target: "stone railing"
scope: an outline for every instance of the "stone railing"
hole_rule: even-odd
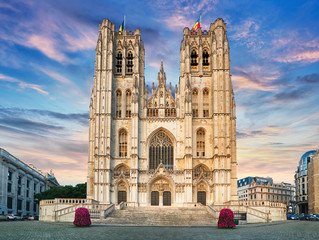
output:
[[[219,215],[219,212],[210,205],[207,205],[206,208],[207,212],[213,216],[214,218],[218,219]]]
[[[240,200],[239,199],[238,204],[242,206],[246,206],[255,207],[253,206],[260,207],[274,207],[285,208],[286,206],[286,204],[281,202],[261,201],[263,200]]]
[[[58,204],[60,205],[67,204],[65,205],[74,204],[82,204],[86,203],[91,204],[98,203],[95,201],[90,199],[86,199],[70,198],[54,198],[56,199],[42,200],[40,201],[40,205],[54,205]]]
[[[115,205],[113,204],[109,205],[104,211],[104,218],[106,218],[115,211]]]
[[[121,203],[116,205],[116,209],[122,210],[126,208],[127,207],[127,203],[125,202],[121,202]]]

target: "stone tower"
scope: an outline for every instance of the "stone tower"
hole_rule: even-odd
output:
[[[87,184],[87,198],[96,200],[102,203],[110,203],[111,180],[112,178],[111,171],[114,167],[114,159],[115,151],[114,146],[118,140],[115,136],[118,129],[122,126],[128,126],[132,131],[126,134],[130,136],[130,155],[124,157],[129,157],[132,174],[132,179],[137,172],[138,166],[138,136],[139,124],[138,117],[144,102],[140,98],[144,98],[144,48],[139,29],[137,29],[133,32],[124,30],[120,36],[115,30],[115,25],[105,18],[100,25],[96,50],[95,67],[94,84],[91,96],[90,110],[88,175]],[[136,183],[131,192],[134,193],[132,198],[136,198]],[[121,117],[121,121],[116,121]]]
[[[213,182],[212,186],[215,192],[214,203],[220,203],[232,200],[237,200],[237,171],[236,148],[236,116],[234,96],[231,80],[229,50],[229,46],[226,33],[226,23],[220,18],[210,25],[209,31],[202,31],[201,27],[194,35],[188,28],[184,28],[184,36],[181,43],[180,58],[180,74],[179,91],[176,98],[181,102],[180,116],[185,115],[185,158],[186,168],[191,169],[195,168],[196,162],[193,158],[195,148],[193,139],[195,135],[194,129],[205,126],[207,131],[211,133],[208,144],[212,151],[211,155],[212,159]],[[210,94],[205,94],[206,89],[210,89]]]
[[[135,206],[163,205],[188,206],[198,202],[204,204],[221,204],[237,199],[236,146],[236,120],[234,96],[230,75],[229,47],[226,32],[226,25],[222,19],[217,19],[207,32],[199,28],[195,34],[185,27],[180,52],[180,78],[173,97],[171,84],[167,85],[163,61],[158,74],[157,85],[153,84],[150,96],[144,80],[144,49],[139,28],[133,32],[124,30],[121,34],[115,31],[115,25],[105,18],[100,25],[99,35],[96,50],[94,83],[90,107],[89,149],[87,198],[103,203],[117,203],[123,201]]]

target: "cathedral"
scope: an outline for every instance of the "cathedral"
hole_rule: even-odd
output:
[[[87,198],[105,204],[125,202],[130,206],[190,206],[200,203],[204,205],[217,205],[237,200],[236,122],[235,102],[231,81],[229,47],[226,31],[226,23],[220,18],[211,24],[209,30],[198,29],[194,34],[189,28],[184,28],[180,49],[180,75],[178,84],[173,90],[171,84],[167,82],[164,63],[162,61],[158,74],[157,81],[153,82],[151,90],[145,85],[143,36],[140,30],[118,32],[109,20],[104,19],[100,25],[96,50],[94,84],[91,97],[89,127],[89,149],[87,191]]]

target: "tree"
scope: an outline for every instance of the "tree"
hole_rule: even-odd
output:
[[[43,192],[37,194],[36,193],[34,197],[37,202],[40,202],[41,200],[59,198],[86,198],[86,195],[87,183],[81,183],[83,184],[78,184],[74,187],[70,185],[62,186],[55,186]]]

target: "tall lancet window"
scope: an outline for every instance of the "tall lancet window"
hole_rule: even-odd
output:
[[[209,64],[209,55],[207,49],[204,49],[203,54],[203,59],[202,57],[203,61],[203,66],[208,66]]]
[[[116,60],[116,73],[122,73],[122,53],[120,51],[117,53]]]
[[[129,50],[127,57],[127,72],[128,74],[132,74],[133,72],[133,53],[130,51]]]
[[[131,101],[132,95],[130,90],[128,90],[130,89],[126,90],[126,117],[131,117]]]
[[[193,49],[191,53],[191,66],[197,66],[198,64],[198,60],[197,62],[198,55],[195,49]]]
[[[197,132],[196,137],[197,144],[196,145],[197,157],[204,157],[205,155],[205,131],[203,129],[199,129]]]
[[[119,157],[127,157],[127,131],[125,129],[121,129],[119,133]]]
[[[192,107],[193,117],[198,117],[198,91],[197,89],[193,89],[192,94]]]
[[[172,169],[173,167],[173,159],[174,155],[173,148],[173,144],[171,140],[166,134],[164,131],[160,131],[151,139],[149,149],[149,169],[156,169],[161,162],[162,162],[166,169],[167,168]]]
[[[209,117],[209,91],[206,87],[203,91],[203,117]]]
[[[116,116],[117,118],[121,118],[121,110],[122,104],[121,106],[122,97],[122,93],[120,89],[119,88],[116,92]]]

